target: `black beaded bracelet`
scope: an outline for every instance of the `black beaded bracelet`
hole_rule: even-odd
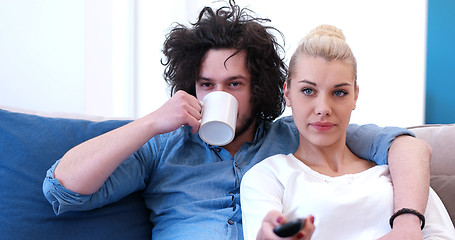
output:
[[[408,213],[416,215],[421,221],[421,229],[422,231],[425,225],[425,219],[424,215],[417,211],[413,209],[405,208],[403,208],[399,210],[392,215],[389,221],[391,227],[393,230],[393,222],[396,217],[402,214],[404,214]]]

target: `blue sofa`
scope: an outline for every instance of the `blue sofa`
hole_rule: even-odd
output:
[[[65,152],[74,146],[86,140],[130,122],[126,120],[92,121],[82,119],[46,117],[36,114],[28,114],[5,110],[0,108],[0,240],[11,239],[109,239],[150,239],[152,226],[148,219],[148,211],[139,192],[134,193],[115,203],[88,212],[70,212],[55,216],[51,206],[42,193],[42,183],[46,172],[55,161],[63,156]],[[417,136],[429,142],[433,149],[433,157],[431,163],[431,184],[443,201],[454,223],[455,214],[455,125],[439,125],[423,126],[411,128]]]
[[[56,216],[53,211],[51,206],[42,193],[42,185],[47,169],[68,150],[79,143],[127,123],[129,121],[115,120],[97,122],[79,119],[52,118],[29,114],[13,112],[0,109],[0,240],[13,239],[18,240],[31,239],[35,240],[48,239],[150,239],[152,226],[148,219],[148,212],[140,193],[134,193],[115,203],[95,210],[84,212],[71,212]]]

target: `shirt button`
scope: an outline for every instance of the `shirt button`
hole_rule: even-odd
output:
[[[235,167],[238,167],[238,163],[236,161],[235,163]]]
[[[228,220],[228,224],[233,225],[234,223],[234,221],[230,219]]]
[[[220,152],[222,150],[219,148],[215,148],[215,151]]]

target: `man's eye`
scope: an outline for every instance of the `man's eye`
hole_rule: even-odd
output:
[[[232,82],[230,85],[235,87],[240,85],[240,83],[238,82]]]
[[[204,87],[208,87],[212,86],[212,84],[210,83],[205,82],[207,83],[201,83],[201,86]]]
[[[302,93],[306,95],[310,95],[313,94],[314,90],[309,88],[305,88],[301,90]]]
[[[342,97],[348,94],[349,93],[343,90],[335,90],[333,94],[337,97]]]

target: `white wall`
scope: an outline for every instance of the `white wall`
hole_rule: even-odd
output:
[[[134,1],[86,0],[42,0],[38,1],[24,0],[0,0],[0,105],[49,112],[61,112],[118,117],[134,117],[135,111],[133,66],[135,62],[133,58],[133,11]]]
[[[136,83],[135,70],[136,62],[135,55],[137,50],[135,44],[136,39],[135,16],[135,8],[134,1],[89,0],[85,0],[85,86],[85,114],[97,115],[115,117],[132,117],[136,116],[136,104],[135,91]]]
[[[262,0],[260,1],[252,1],[251,8],[271,18],[278,28],[282,30],[289,44],[287,48],[287,57],[289,58],[300,40],[306,33],[319,24],[332,24],[342,29],[357,59],[358,65],[358,81],[360,88],[360,94],[356,109],[353,113],[351,122],[358,123],[376,123],[380,125],[409,126],[424,123],[425,87],[426,18],[427,6],[425,0],[411,0],[397,1],[393,0],[373,1],[351,0],[288,1],[284,0],[279,3],[294,2],[293,4],[278,4],[272,0]],[[297,24],[289,24],[293,21]],[[289,110],[284,114],[290,114]]]
[[[12,106],[39,110],[56,111],[83,112],[84,108],[84,1],[34,1],[20,0],[14,1],[0,0],[0,105]]]
[[[46,0],[38,1],[18,0],[14,1],[0,0],[0,104],[46,111],[61,111],[111,116],[141,116],[159,107],[169,96],[162,77],[161,52],[164,35],[172,22],[183,22],[194,21],[203,5],[212,5],[213,0],[170,0],[157,2],[148,0],[122,1],[97,0],[73,1]],[[272,24],[282,31],[286,38],[287,60],[300,40],[311,28],[323,23],[333,24],[343,29],[358,61],[358,75],[361,92],[357,108],[353,115],[352,122],[404,126],[422,124],[424,115],[425,52],[426,26],[426,0],[382,1],[338,0],[301,1],[283,0],[278,3],[274,0],[237,0],[238,5],[251,7],[259,16],[272,18]]]

